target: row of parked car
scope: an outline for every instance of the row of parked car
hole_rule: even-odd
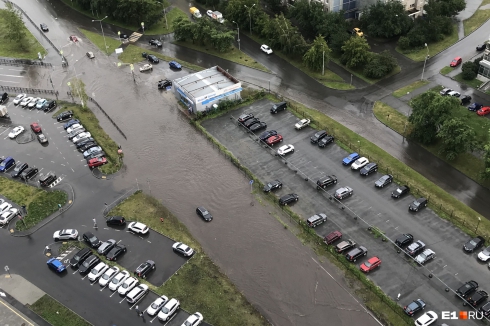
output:
[[[10,203],[1,198],[0,199],[0,224],[2,227],[9,224],[8,223],[17,215],[19,209],[12,207],[14,206]]]
[[[470,104],[467,108],[470,111],[476,112],[479,116],[484,116],[490,113],[490,107],[475,102],[471,103],[472,96],[468,95],[461,95],[460,93],[449,88],[445,88],[440,91],[441,96],[451,96],[459,98],[462,106]]]
[[[55,100],[48,100],[43,98],[27,96],[24,92],[16,96],[13,101],[14,105],[18,105],[25,108],[32,109],[37,108],[35,109],[41,110],[45,112],[49,112],[56,108],[57,104]]]
[[[16,162],[14,158],[10,156],[6,157],[8,158],[0,157],[0,172],[4,173],[13,167],[14,168],[10,175],[13,179],[18,177],[26,182],[36,176],[39,170],[36,166],[30,167],[29,168],[29,164],[18,161]],[[52,184],[57,178],[55,173],[51,171],[46,174],[41,175],[39,179],[39,183],[42,187],[46,187]]]

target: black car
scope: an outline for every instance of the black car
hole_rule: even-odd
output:
[[[330,135],[327,135],[324,137],[319,141],[318,142],[318,146],[323,148],[324,147],[329,144],[334,142],[334,137]]]
[[[265,142],[269,137],[277,135],[277,131],[273,130],[268,130],[270,131],[266,131],[262,133],[259,137],[260,140]]]
[[[400,198],[405,195],[409,193],[410,192],[410,188],[406,185],[402,186],[399,186],[396,190],[392,192],[391,196],[396,199]]]
[[[70,120],[63,125],[63,127],[65,130],[69,128],[73,125],[76,124],[80,124],[80,121],[77,119],[72,119]]]
[[[0,104],[4,104],[7,100],[8,102],[9,97],[8,93],[4,92],[1,97],[0,100]]]
[[[89,257],[92,253],[91,249],[86,247],[76,253],[73,258],[70,259],[70,265],[73,267],[77,267],[81,265],[87,257]]]
[[[484,43],[482,44],[478,44],[480,45],[476,46],[476,50],[478,51],[482,51],[485,50],[486,46],[486,44]]]
[[[97,248],[100,246],[101,242],[93,233],[89,232],[85,232],[82,237],[83,237],[83,240],[89,244],[92,248]]]
[[[463,248],[466,252],[470,252],[470,253],[477,249],[478,249],[484,245],[485,241],[484,237],[478,236],[475,238],[471,239],[464,244]]]
[[[470,103],[472,98],[471,96],[467,95],[463,95],[460,97],[461,105],[465,105]]]
[[[252,125],[249,129],[251,132],[256,132],[262,129],[263,129],[267,128],[267,124],[264,122],[258,122],[260,123],[256,123]]]
[[[395,241],[395,244],[402,248],[412,243],[413,241],[413,235],[409,234],[402,234],[398,236]]]
[[[412,211],[416,211],[414,212],[420,211],[418,210],[427,206],[428,200],[425,198],[422,197],[417,199],[409,205],[409,210]]]
[[[419,240],[418,241],[411,243],[405,250],[407,254],[413,257],[415,257],[421,252],[425,249],[426,246],[425,243]]]
[[[82,145],[77,149],[82,153],[89,149],[93,147],[98,146],[97,142],[86,142],[88,143],[83,143],[83,145]],[[78,145],[77,146],[78,148]]]
[[[20,178],[26,181],[30,179],[35,176],[38,172],[38,168],[34,167],[30,168],[28,168],[23,172],[20,174]]]
[[[158,81],[158,89],[166,89],[167,87],[171,87],[172,85],[172,81],[171,81],[167,79],[163,80]]]
[[[208,222],[210,222],[213,218],[212,216],[207,209],[201,206],[196,208],[196,213],[203,219]]]
[[[311,143],[315,144],[316,143],[317,143],[323,138],[327,136],[327,132],[324,130],[316,132],[312,137],[311,135],[310,139]]]
[[[87,137],[89,138],[85,138],[80,141],[79,142],[75,144],[77,148],[79,148],[89,143],[92,143],[90,142],[96,143],[96,141],[91,137]]]
[[[474,307],[475,307],[484,302],[488,297],[489,296],[487,292],[483,290],[479,290],[481,291],[478,291],[466,300]]]
[[[479,308],[479,310],[484,316],[488,318],[490,315],[490,302],[487,302],[486,304]]]
[[[159,47],[162,47],[162,43],[159,40],[155,39],[150,39],[149,44],[152,45]]]
[[[238,119],[236,120],[240,123],[242,123],[252,118],[254,118],[254,115],[251,113],[245,113],[241,115],[240,115]]]
[[[478,284],[476,281],[471,280],[462,285],[456,292],[456,296],[457,295],[463,298],[466,298],[471,294],[477,290],[479,285]]]
[[[356,262],[357,259],[363,256],[366,256],[368,251],[364,246],[360,246],[360,247],[352,249],[345,255],[346,259],[352,262]]]
[[[383,176],[375,182],[375,187],[382,188],[387,185],[393,182],[393,176],[389,174]]]
[[[124,217],[120,216],[111,216],[107,218],[106,223],[107,225],[111,225],[118,226],[125,225],[126,221]]]
[[[424,309],[426,305],[426,304],[423,300],[419,299],[418,299],[416,300],[415,300],[408,305],[404,307],[404,310],[407,315],[412,316],[417,312]]]
[[[474,111],[475,112],[479,110],[483,107],[483,105],[478,103],[472,103],[472,104],[468,106],[468,110],[470,111]]]
[[[372,173],[377,172],[378,168],[378,167],[377,163],[376,163],[370,162],[372,163],[369,163],[360,170],[360,175],[365,176],[367,176]]]
[[[77,135],[86,131],[84,127],[77,129],[73,131],[67,135],[70,140],[77,136]]]
[[[107,259],[111,261],[116,261],[118,256],[119,256],[126,252],[127,250],[126,246],[122,244],[119,244],[112,248],[106,256]]]
[[[159,59],[154,55],[151,54],[147,56],[148,61],[152,63],[159,63]]]
[[[58,122],[61,121],[65,120],[70,119],[73,117],[73,112],[71,111],[67,111],[60,113],[56,118]],[[66,130],[69,126],[65,128]]]
[[[148,260],[144,263],[143,263],[137,267],[134,273],[137,276],[142,278],[146,278],[146,277],[151,271],[155,269],[155,262],[151,260]]]
[[[445,88],[440,91],[440,95],[446,96],[444,95],[446,95],[450,92],[454,90],[451,89],[449,88]]]
[[[329,175],[321,178],[316,182],[317,186],[317,190],[324,189],[325,189],[329,186],[334,185],[337,183],[337,177],[334,175]]]
[[[55,172],[50,172],[45,175],[40,176],[39,180],[38,180],[41,186],[43,187],[47,187],[57,179],[57,176],[53,173]]]
[[[27,163],[17,162],[17,163],[14,169],[11,173],[11,177],[14,178],[19,177],[22,173],[24,170],[28,168],[28,164]]]
[[[252,125],[260,122],[259,119],[255,118],[251,118],[253,119],[250,119],[242,123],[243,126],[247,128],[250,128]]]
[[[41,22],[40,27],[43,32],[45,32],[49,31],[49,30],[48,26],[44,23],[42,23]]]
[[[49,112],[56,108],[57,104],[55,100],[51,100],[49,101],[48,101],[44,104],[43,109],[44,112]]]
[[[274,180],[269,182],[264,186],[263,191],[265,192],[269,192],[277,189],[281,189],[283,184],[282,183],[282,182],[278,180]]]
[[[283,196],[279,199],[279,204],[285,206],[291,203],[298,201],[299,197],[297,194],[293,193],[292,194],[288,194]]]
[[[97,256],[93,255],[90,255],[89,257],[85,259],[81,265],[79,266],[78,270],[80,274],[85,274],[89,273],[92,268],[97,264],[101,261],[100,260]]]

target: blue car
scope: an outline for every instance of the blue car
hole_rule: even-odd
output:
[[[37,110],[38,109],[42,109],[44,106],[44,105],[47,101],[46,99],[42,99],[38,101],[36,105]]]
[[[351,153],[350,155],[343,159],[343,165],[347,165],[346,166],[350,165],[355,161],[360,158],[360,156],[359,154],[354,152],[355,153]]]
[[[79,124],[81,122],[77,119],[74,119],[70,120],[66,123],[63,126],[63,127],[65,130],[69,128],[70,127],[75,124]]]
[[[179,62],[174,61],[170,61],[169,64],[170,68],[179,69],[181,69],[182,68],[181,64],[177,63]]]
[[[468,106],[468,110],[472,111],[476,111],[475,112],[479,110],[484,106],[482,105],[477,103],[473,103]]]
[[[0,172],[5,172],[11,167],[14,165],[15,165],[15,160],[10,156],[6,158],[0,163]]]
[[[56,271],[57,273],[61,273],[66,270],[66,268],[62,263],[62,262],[54,258],[52,258],[47,261],[47,263],[48,267]]]

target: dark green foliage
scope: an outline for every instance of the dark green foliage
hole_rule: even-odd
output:
[[[454,160],[459,154],[469,152],[474,150],[477,148],[478,144],[475,131],[467,124],[465,120],[456,118],[452,118],[443,122],[441,127],[437,134],[437,138],[441,139],[442,147],[440,150],[440,154],[444,154],[447,160]]]
[[[373,37],[390,38],[397,36],[406,34],[412,26],[413,22],[411,18],[406,13],[404,5],[398,1],[393,1],[383,2],[379,1],[363,9],[362,18],[360,22],[363,29],[368,35]]]
[[[476,78],[478,71],[478,65],[471,61],[466,61],[468,62],[464,62],[462,66],[462,78],[465,80],[471,80]]]
[[[194,23],[182,17],[178,17],[173,23],[174,31],[174,36],[176,40],[181,41],[192,40],[193,43],[202,44],[210,44],[217,50],[221,52],[227,52],[232,46],[235,35],[235,31],[221,31],[218,25],[208,19],[201,19]]]
[[[364,68],[363,74],[370,78],[378,79],[383,77],[392,72],[397,65],[397,60],[393,57],[389,51],[385,50],[379,54],[371,53],[371,57],[369,61]]]

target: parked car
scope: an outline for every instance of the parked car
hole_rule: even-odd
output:
[[[273,130],[268,130],[270,131],[266,131],[262,133],[259,137],[260,140],[265,142],[266,140],[272,136],[273,136],[277,135],[277,131]]]
[[[188,317],[181,326],[197,326],[201,324],[203,320],[203,316],[201,313],[197,312]]]
[[[403,248],[407,246],[413,242],[413,236],[414,235],[406,233],[408,234],[402,234],[397,237],[395,241],[395,244],[401,248]]]
[[[343,187],[342,187],[336,190],[334,196],[336,199],[341,200],[353,195],[353,189],[347,186]]]
[[[281,197],[280,196],[279,203],[280,205],[287,206],[287,205],[295,202],[298,201],[299,197],[297,194],[293,193],[285,195]]]
[[[152,71],[153,68],[151,64],[144,64],[143,66],[139,67],[139,71],[141,72]]]
[[[317,183],[317,190],[324,189],[326,189],[328,186],[337,184],[337,177],[334,175],[327,175],[317,180],[316,185]]]
[[[487,292],[483,290],[479,290],[466,300],[474,307],[478,307],[477,306],[485,301],[489,296]]]
[[[155,262],[151,260],[147,260],[147,261],[139,265],[136,269],[134,273],[137,276],[142,278],[146,278],[149,273],[155,269]]]
[[[452,91],[452,89],[448,88],[443,88],[439,93],[444,96],[448,94],[448,93]]]
[[[413,257],[416,257],[420,252],[424,250],[426,246],[425,243],[420,240],[417,240],[409,245],[405,250],[407,254]]]
[[[430,249],[427,249],[422,252],[422,253],[418,255],[415,259],[418,264],[422,265],[435,258],[435,253],[434,251]]]
[[[465,105],[470,103],[472,98],[472,97],[468,95],[464,95],[460,97],[460,101],[461,105]]]
[[[450,66],[451,67],[456,67],[462,63],[462,58],[460,57],[456,57],[451,61]]]
[[[328,245],[332,244],[333,243],[342,238],[342,233],[339,231],[334,231],[328,234],[328,235],[324,237],[324,243]]]
[[[84,158],[86,158],[91,155],[93,154],[102,152],[102,148],[99,146],[93,146],[95,147],[91,147],[84,152],[83,154]]]
[[[74,240],[78,238],[78,231],[74,229],[64,229],[62,230],[61,230],[54,232],[53,237],[54,241],[56,242],[60,240]]]
[[[38,172],[39,171],[37,167],[26,168],[20,175],[20,178],[25,181],[29,181],[28,180],[33,178]]]
[[[93,267],[100,262],[100,260],[97,256],[93,255],[91,255],[85,259],[79,267],[78,270],[79,273],[83,275],[83,274],[87,274],[92,268]]]
[[[285,102],[278,102],[280,103],[276,103],[271,107],[270,112],[271,114],[275,114],[280,112],[286,110],[287,106],[287,103]]]
[[[379,267],[380,267],[382,261],[381,260],[381,259],[375,256],[367,260],[367,261],[360,265],[360,270],[363,272],[368,273],[373,270]]]
[[[76,144],[77,143],[82,140],[90,137],[91,136],[90,132],[84,132],[82,133],[81,133],[76,136],[72,139],[72,142]]]
[[[10,208],[10,210],[2,212],[0,216],[0,225],[4,226],[9,224],[10,221],[17,215],[18,211],[18,209],[14,208]]]
[[[486,304],[479,308],[479,312],[483,314],[483,316],[487,317],[487,319],[490,315],[490,302],[487,302]]]
[[[126,300],[130,303],[135,303],[137,302],[144,296],[149,292],[149,287],[145,284],[139,284],[139,285],[132,289],[126,296]]]
[[[473,280],[471,280],[462,285],[461,287],[457,289],[456,294],[457,295],[463,298],[466,298],[478,289],[479,286],[477,282]]]
[[[159,58],[158,58],[154,55],[151,54],[147,56],[148,61],[152,63],[159,63]]]
[[[90,59],[96,58],[95,57],[95,56],[93,52],[90,51],[86,53],[86,56]]]
[[[352,248],[354,248],[356,244],[353,240],[349,239],[347,240],[345,240],[336,245],[336,249],[335,247],[337,253],[341,253],[351,249]]]
[[[264,44],[262,44],[260,48],[263,52],[267,54],[271,54],[273,53],[272,49],[268,46]]]
[[[88,279],[92,282],[95,282],[98,278],[102,276],[109,267],[108,265],[103,262],[101,262],[95,266],[90,272],[88,275]]]
[[[124,270],[120,272],[115,276],[114,276],[109,284],[109,289],[113,291],[115,291],[130,277],[130,273],[127,271]]]
[[[152,302],[148,308],[147,307],[146,311],[148,315],[153,317],[154,316],[159,312],[168,301],[168,297],[162,295]]]
[[[172,81],[168,80],[169,79],[166,79],[158,81],[158,89],[166,89],[167,87],[171,87],[172,85]]]
[[[4,172],[8,171],[11,167],[15,165],[15,159],[12,157],[10,156],[6,158],[0,163],[0,172]]]
[[[34,97],[28,96],[29,97],[24,97],[20,103],[20,106],[25,107],[33,100],[34,100]]]
[[[119,273],[120,269],[118,267],[114,266],[107,269],[102,275],[99,279],[99,285],[102,286],[107,286],[115,276]]]
[[[118,288],[117,290],[120,295],[125,295],[132,290],[135,286],[139,284],[139,282],[136,278],[132,277],[128,277]]]
[[[212,216],[207,209],[202,206],[200,206],[196,208],[196,212],[198,216],[199,216],[204,220],[207,222],[208,222],[212,221],[213,217]]]
[[[101,241],[91,232],[85,232],[82,237],[85,242],[90,245],[90,247],[94,248],[98,248],[101,244]]]
[[[311,143],[315,144],[323,138],[327,136],[327,131],[323,130],[316,132],[315,134],[310,137],[310,139]]]
[[[417,199],[409,205],[409,210],[412,211],[416,211],[414,212],[420,211],[418,210],[427,206],[428,200],[425,198],[422,197]]]
[[[383,176],[375,182],[375,187],[382,188],[387,185],[393,182],[393,176],[389,174]]]
[[[426,304],[423,300],[419,299],[413,301],[412,302],[403,308],[405,313],[410,316],[412,317],[415,313],[424,309],[425,309]]]
[[[477,249],[478,249],[484,245],[485,241],[484,237],[478,236],[477,237],[469,240],[464,244],[463,248],[466,252],[470,252],[470,253]]]
[[[185,244],[184,244],[180,242],[177,242],[172,245],[172,248],[174,252],[179,253],[186,257],[189,257],[193,255],[194,254],[194,250]]]
[[[303,119],[299,121],[295,124],[295,129],[298,130],[304,129],[303,128],[308,126],[311,122],[311,120],[309,119]]]
[[[99,152],[93,153],[88,156],[85,158],[87,163],[88,165],[92,159],[97,158],[104,158],[106,154],[104,151]],[[105,164],[104,162],[103,164]]]
[[[40,110],[41,109],[45,106],[43,105],[48,101],[45,99],[40,99],[36,104],[36,109]]]
[[[490,107],[483,107],[477,111],[477,114],[480,116],[484,116],[490,113]]]
[[[39,124],[40,123],[35,122],[30,125],[31,129],[34,133],[38,133],[42,132],[42,130]]]
[[[362,29],[360,29],[356,27],[357,28],[353,28],[353,32],[356,36],[361,37],[363,37],[364,36],[362,31],[360,30]]]
[[[283,141],[283,139],[282,135],[275,135],[270,137],[265,141],[267,145],[272,146],[275,144],[276,144]]]
[[[170,61],[169,63],[169,67],[175,69],[182,69],[182,65],[179,63],[175,61]]]
[[[63,128],[66,130],[72,126],[76,124],[80,124],[80,121],[77,119],[72,119],[70,120],[63,125]]]
[[[260,122],[252,124],[250,128],[249,127],[250,132],[252,132],[254,133],[260,130],[265,129],[267,128],[267,124],[264,122]]]
[[[146,234],[149,232],[149,228],[145,224],[138,222],[130,222],[127,229],[137,234]]]
[[[66,132],[69,134],[76,130],[85,128],[83,127],[84,126],[78,123],[71,125],[70,127],[66,129]]]
[[[438,315],[433,311],[430,311],[424,314],[415,321],[415,325],[420,326],[427,326],[432,324],[438,319]]]
[[[61,261],[55,258],[50,258],[47,262],[48,267],[53,270],[57,272],[57,273],[61,273],[65,271],[66,269],[66,268]]]
[[[17,161],[16,165],[14,169],[11,173],[11,177],[14,178],[19,177],[22,173],[24,170],[28,168],[28,164]]]
[[[397,189],[392,192],[391,196],[396,199],[400,198],[405,195],[409,193],[410,189],[407,185],[403,185],[405,186],[398,186]]]
[[[354,153],[349,154],[348,156],[344,158],[342,162],[344,166],[345,165],[348,166],[355,162],[356,160],[360,158],[360,156],[359,154],[354,152]]]
[[[106,258],[111,261],[116,261],[118,257],[127,252],[127,249],[125,245],[121,244],[118,244],[107,253]]]
[[[446,95],[459,98],[461,95],[459,92],[453,90],[453,91],[450,92]]]
[[[253,113],[244,113],[239,116],[237,120],[239,123],[243,123],[248,120],[254,118],[254,117]]]
[[[11,204],[7,202],[0,202],[0,214],[2,214],[9,211],[12,207],[12,204]]]
[[[294,146],[290,144],[286,145],[284,145],[279,148],[277,152],[277,154],[283,156],[289,153],[294,153]]]
[[[65,111],[61,113],[56,117],[56,118],[58,122],[73,118],[73,112],[71,111]],[[65,124],[64,127],[65,130],[70,126],[75,123],[79,123],[79,120],[72,120]]]
[[[352,162],[351,169],[354,170],[358,170],[362,168],[368,164],[369,162],[369,161],[366,157],[362,157],[358,159],[353,163]]]
[[[87,247],[80,249],[70,260],[69,262],[72,267],[79,267],[92,253],[91,249]]]
[[[41,98],[39,97],[37,97],[35,98],[28,103],[27,106],[29,109],[33,109],[36,106],[37,102],[41,100]]]
[[[252,118],[247,120],[242,123],[242,126],[246,128],[250,128],[253,124],[258,123],[261,121],[257,118]]]
[[[159,320],[165,322],[169,320],[171,316],[175,313],[180,306],[180,302],[176,299],[172,298],[164,305],[160,311],[157,316]]]
[[[82,153],[93,147],[100,146],[96,143],[98,142],[93,141],[95,142],[82,142],[82,145],[80,145],[80,143],[76,145],[78,149],[78,151]]]
[[[490,258],[490,246],[486,248],[478,254],[478,259],[484,262],[488,261]]]
[[[282,182],[278,180],[274,180],[269,182],[264,186],[263,191],[265,192],[269,192],[277,189],[281,189],[283,184],[282,183]]]
[[[100,166],[101,166],[107,163],[107,159],[104,157],[95,157],[97,158],[92,158],[88,160],[88,164],[89,168],[94,168]]]
[[[20,126],[16,126],[18,127],[13,128],[11,132],[8,135],[8,136],[10,139],[14,139],[19,135],[24,132],[24,127]]]
[[[149,44],[152,45],[153,45],[157,47],[162,47],[162,43],[159,40],[155,39],[153,39],[153,38],[149,40]]]
[[[110,239],[100,244],[100,245],[97,250],[97,253],[101,255],[106,255],[116,244],[116,240],[112,239]]]
[[[330,135],[326,135],[325,137],[318,141],[318,146],[321,148],[326,147],[326,145],[333,143],[335,139],[334,137]]]
[[[85,128],[81,127],[81,128],[76,129],[72,131],[72,132],[67,135],[68,139],[70,140],[74,138],[78,135],[86,132]]]
[[[13,101],[14,105],[19,105],[22,100],[26,97],[27,97],[27,94],[23,93],[22,93],[20,94],[19,94],[15,97]]]
[[[356,262],[357,260],[363,256],[366,256],[368,251],[364,246],[360,246],[360,247],[352,249],[345,255],[346,259],[352,262]]]
[[[364,176],[368,176],[369,174],[377,172],[378,168],[378,167],[377,163],[375,163],[371,162],[367,164],[362,168],[360,170],[360,175]]]
[[[47,187],[53,183],[57,178],[53,171],[49,172],[45,175],[41,175],[38,181],[39,181],[39,184],[43,187]]]
[[[9,98],[9,97],[8,93],[4,92],[0,98],[0,104],[3,104],[7,102]]]
[[[48,100],[43,106],[43,111],[45,112],[49,112],[55,109],[57,105],[56,101],[54,100]]]
[[[486,44],[484,43],[477,45],[476,48],[477,51],[482,51],[486,49]]]
[[[126,224],[126,221],[124,217],[120,216],[111,216],[106,219],[106,223],[108,226],[111,225],[117,226],[121,226]]]
[[[476,103],[473,103],[468,106],[468,110],[470,111],[474,111],[475,112],[479,110],[483,107],[483,105],[475,102]]]
[[[308,226],[314,228],[319,225],[322,224],[327,221],[327,217],[326,214],[322,213],[318,213],[320,214],[316,214],[307,219],[307,222]]]

